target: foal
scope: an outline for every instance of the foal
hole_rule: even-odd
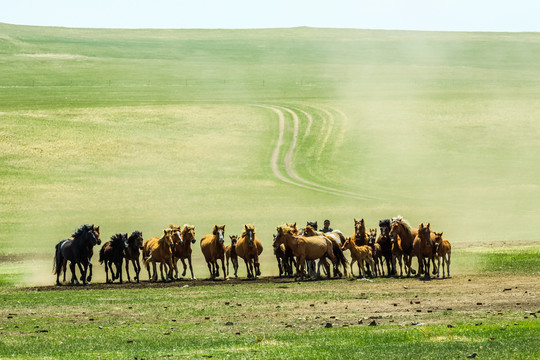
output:
[[[229,259],[232,263],[235,277],[238,277],[237,273],[238,269],[238,257],[236,252],[236,248],[238,237],[237,235],[232,235],[230,236],[231,242],[231,244],[226,246],[225,251],[226,260],[227,264],[227,277],[229,274]]]

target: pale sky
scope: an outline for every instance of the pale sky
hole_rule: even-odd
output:
[[[171,29],[202,28],[214,29],[221,28],[231,29],[295,27],[300,26],[341,28],[461,31],[540,32],[540,0],[326,0],[141,0],[0,0],[0,22],[24,25],[103,28],[167,28]]]

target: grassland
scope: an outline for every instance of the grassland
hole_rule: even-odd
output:
[[[265,30],[117,30],[41,28],[0,24],[0,347],[1,358],[67,357],[146,358],[167,357],[295,358],[394,357],[405,353],[424,358],[462,358],[473,351],[486,358],[538,358],[537,320],[524,312],[538,307],[536,296],[527,300],[531,309],[516,306],[524,301],[496,293],[504,283],[537,293],[540,188],[537,155],[540,149],[540,63],[540,34],[531,33],[439,33],[300,28]],[[412,299],[398,279],[377,279],[372,283],[340,281],[300,284],[237,283],[209,286],[138,288],[92,288],[80,291],[40,291],[20,286],[54,283],[50,273],[53,246],[82,223],[100,224],[104,241],[115,233],[139,229],[148,238],[170,224],[194,223],[199,238],[215,224],[227,224],[226,235],[239,233],[244,223],[254,223],[264,246],[262,275],[277,274],[270,247],[274,227],[284,222],[331,219],[333,227],[352,234],[353,218],[365,218],[368,226],[376,227],[378,220],[399,214],[414,224],[428,222],[454,244],[454,279],[447,282],[407,280],[407,286],[434,303],[441,298],[454,302],[467,297],[469,306],[453,312],[440,305],[418,318],[394,309],[390,299],[406,305]],[[277,152],[276,169],[290,180],[294,176],[332,191],[326,192],[280,180],[272,167],[272,155]],[[194,248],[195,274],[203,279],[207,272],[197,243]],[[358,323],[359,318],[379,316],[381,310],[395,318],[383,318],[375,328]],[[500,306],[487,309],[474,305],[489,291]],[[285,109],[282,135],[278,115],[267,107]],[[364,309],[366,301],[385,303],[389,308]],[[328,330],[323,326],[328,320],[339,324]],[[483,288],[470,288],[470,277]],[[418,319],[427,326],[411,326]],[[280,135],[284,146],[276,148]],[[349,303],[350,315],[341,303]]]

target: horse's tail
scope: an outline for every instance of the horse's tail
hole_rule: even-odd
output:
[[[333,242],[333,249],[334,255],[336,258],[339,264],[343,265],[346,272],[346,266],[348,265],[348,261],[344,254],[344,253],[341,247],[337,242]],[[340,235],[343,236],[343,234]]]
[[[60,263],[63,257],[60,250],[61,246],[64,242],[65,241],[62,241],[55,245],[55,255],[53,261],[53,274],[56,275],[60,273],[62,269],[61,266],[59,268],[59,261]]]
[[[102,264],[103,264],[104,260],[105,260],[104,255],[105,255],[104,252],[104,246],[100,249],[99,256],[99,263]]]
[[[338,234],[340,238],[341,242],[341,244],[344,244],[346,240],[346,239],[343,233],[339,230],[334,230],[334,232]]]

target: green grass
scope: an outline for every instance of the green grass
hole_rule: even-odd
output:
[[[393,301],[402,302],[412,295],[402,291],[389,294],[379,288],[370,293],[362,282],[332,281],[322,283],[252,284],[188,287],[92,290],[74,289],[50,291],[35,291],[8,289],[0,289],[0,333],[0,356],[11,358],[94,358],[98,356],[108,358],[157,358],[162,357],[199,358],[211,356],[217,358],[346,358],[353,353],[366,358],[396,357],[405,352],[419,358],[462,358],[475,351],[484,358],[536,358],[540,350],[535,339],[540,325],[532,317],[525,319],[521,311],[510,311],[500,315],[480,310],[468,312],[443,312],[425,313],[420,319],[426,325],[412,326],[410,321],[417,316],[397,313],[392,316],[382,316],[377,327],[358,324],[358,319],[370,314],[369,310],[342,311],[344,304],[364,303],[366,298],[373,302],[390,295]],[[326,322],[349,324],[346,328],[338,324],[329,329],[323,327]],[[397,280],[382,280],[391,287]],[[359,291],[368,293],[366,297],[358,297]],[[339,321],[330,315],[339,313]],[[447,328],[450,323],[456,327]]]
[[[539,34],[443,33],[300,28],[267,30],[109,30],[41,28],[0,24],[0,180],[0,254],[32,253],[51,254],[54,245],[83,223],[100,224],[104,241],[115,233],[140,229],[146,238],[157,234],[170,223],[194,223],[199,238],[217,223],[227,223],[227,235],[239,233],[244,223],[254,223],[268,252],[275,227],[283,222],[332,219],[332,225],[349,235],[353,230],[353,218],[365,218],[369,227],[376,227],[379,219],[401,214],[414,225],[427,221],[452,242],[539,240],[535,209],[540,199],[536,161],[540,85],[537,80],[540,70],[535,60],[540,55]],[[270,159],[277,140],[278,120],[273,112],[253,104],[286,106],[300,115],[300,136],[307,130],[307,119],[300,110],[314,116],[310,136],[299,138],[293,164],[296,172],[307,180],[337,189],[367,195],[370,200],[358,200],[300,188],[278,181],[270,167]],[[292,118],[286,113],[287,125],[281,155],[285,155],[292,138]],[[327,112],[335,116],[332,129],[325,120]]]

